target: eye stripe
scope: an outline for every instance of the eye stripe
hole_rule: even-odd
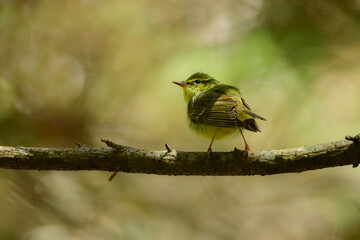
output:
[[[211,78],[206,78],[208,79],[195,79],[187,80],[186,83],[190,85],[202,83],[204,83],[208,82],[212,80]]]

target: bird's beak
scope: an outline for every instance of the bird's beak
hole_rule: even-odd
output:
[[[182,82],[172,81],[173,83],[179,86],[184,87],[186,86],[186,83]]]

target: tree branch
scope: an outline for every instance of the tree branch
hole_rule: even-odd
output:
[[[144,173],[164,175],[264,175],[297,172],[352,164],[355,168],[360,162],[360,135],[353,137],[346,137],[347,140],[297,148],[277,150],[251,151],[246,159],[242,159],[243,151],[236,150],[232,152],[213,152],[209,160],[206,152],[185,152],[173,150],[166,146],[166,151],[150,151],[119,145],[107,140],[103,140],[110,148],[90,148],[79,145],[79,148],[41,148],[0,146],[0,168],[8,169],[41,170],[66,170],[70,171],[85,170],[96,170],[135,173]]]

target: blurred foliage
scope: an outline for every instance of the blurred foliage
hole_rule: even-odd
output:
[[[345,0],[313,1],[298,1],[271,0],[267,1],[205,0],[108,1],[76,0],[70,1],[0,0],[0,145],[63,147],[74,147],[77,141],[92,146],[103,146],[98,138],[108,138],[121,144],[148,149],[163,149],[166,142],[175,149],[205,151],[209,143],[194,136],[187,127],[186,112],[181,90],[170,82],[184,80],[193,72],[204,71],[222,82],[238,86],[254,111],[269,120],[260,124],[263,134],[246,133],[249,143],[254,149],[268,149],[299,146],[338,140],[349,134],[359,134],[360,102],[360,5],[358,1]],[[0,170],[0,201],[0,239],[205,239],[360,239],[360,179],[356,169],[344,167],[299,174],[261,177],[179,177],[119,174],[111,184],[106,181],[111,173],[83,172],[45,172]],[[242,139],[238,136],[214,144],[215,151],[229,151],[243,146]]]

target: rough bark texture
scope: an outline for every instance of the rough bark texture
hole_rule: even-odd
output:
[[[251,151],[246,159],[243,159],[243,151],[225,152],[213,152],[209,160],[206,152],[185,152],[172,150],[167,146],[165,151],[149,151],[118,145],[110,141],[101,140],[112,148],[89,148],[85,147],[73,148],[41,148],[0,146],[0,168],[8,169],[47,170],[66,170],[70,171],[89,170],[116,171],[134,173],[143,173],[165,175],[265,175],[295,172],[347,165],[352,164],[355,168],[360,162],[360,146],[359,142],[360,134],[355,137],[347,137],[346,140],[336,142],[296,148],[279,150]]]

